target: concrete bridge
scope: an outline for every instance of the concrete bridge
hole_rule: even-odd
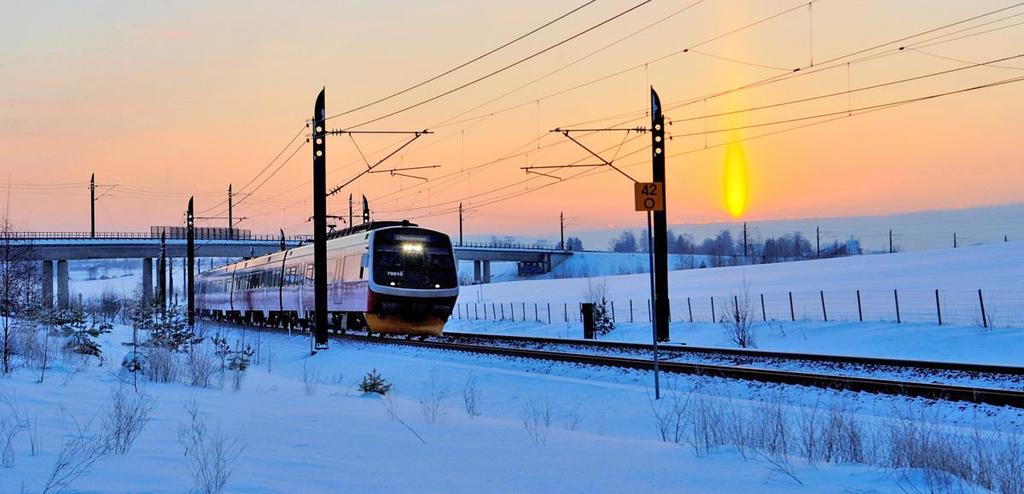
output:
[[[517,262],[521,269],[526,268],[531,269],[531,274],[540,274],[550,272],[552,268],[572,256],[573,252],[545,247],[515,244],[465,244],[454,246],[455,255],[458,261],[472,261],[474,265],[474,283],[491,283],[491,262]]]
[[[122,259],[140,259],[143,276],[143,294],[146,298],[153,296],[154,260],[160,257],[162,248],[160,235],[155,233],[97,233],[94,237],[90,233],[70,232],[22,232],[3,240],[13,245],[28,247],[27,255],[30,260],[41,261],[42,288],[44,301],[53,301],[54,266],[56,262],[57,303],[60,308],[68,306],[69,288],[68,260]],[[258,256],[280,251],[283,244],[287,249],[299,245],[306,237],[253,236],[247,234],[240,238],[219,235],[215,237],[199,229],[195,243],[195,257],[200,258],[237,258]],[[186,258],[187,240],[179,235],[165,239],[167,258]]]
[[[143,295],[150,298],[153,294],[153,282],[161,275],[154,272],[162,248],[160,235],[154,232],[144,233],[98,233],[94,236],[86,232],[22,232],[4,240],[18,246],[31,247],[28,253],[29,260],[41,261],[43,299],[53,301],[55,262],[57,304],[61,307],[68,306],[69,290],[69,274],[68,261],[106,259],[141,259]],[[491,262],[515,262],[537,274],[549,272],[551,268],[571,256],[572,252],[536,246],[512,244],[466,244],[454,246],[456,260],[474,262],[474,283],[491,283]],[[197,229],[195,244],[195,258],[245,258],[259,256],[298,246],[309,240],[309,236],[295,236],[282,238],[278,236],[245,234],[240,238],[230,238],[219,231],[214,233]],[[164,243],[167,257],[173,259],[186,258],[187,240],[178,234],[167,237]]]

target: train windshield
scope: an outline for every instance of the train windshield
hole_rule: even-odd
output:
[[[385,286],[425,289],[452,288],[457,286],[456,267],[449,238],[443,234],[427,230],[409,228],[378,230],[374,236],[373,273],[375,283]]]

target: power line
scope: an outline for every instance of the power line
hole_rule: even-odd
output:
[[[298,130],[298,131],[288,142],[275,156],[272,160],[265,165],[253,178],[237,191],[240,193],[243,192],[246,188],[254,182],[273,165],[304,131],[306,127],[305,125]],[[213,206],[196,212],[195,214],[200,215],[220,207],[228,203],[227,199],[225,199]]]
[[[896,106],[948,96],[1023,81],[1024,76],[974,86],[912,98],[892,101],[884,103],[837,111],[803,116],[767,122],[725,128],[713,129],[695,132],[676,134],[672,137],[690,137],[763,127],[809,120],[839,115],[848,115],[878,109]]]
[[[950,95],[968,92],[1018,82],[1024,81],[1024,77],[1017,77],[980,85],[893,102],[882,105],[874,105],[857,109],[852,113],[840,112],[827,119],[769,132],[749,137],[736,139],[710,146],[668,155],[666,157],[677,157],[731,144],[756,139],[826,123],[844,118],[848,118],[876,111],[893,108],[907,104],[929,100]],[[561,183],[588,175],[595,175],[610,172],[604,168],[588,168],[564,178],[559,181],[547,183],[535,188],[516,192],[472,205],[475,209],[505,201]],[[453,211],[446,210],[438,213],[415,216],[410,219],[416,219],[453,213]],[[621,166],[627,168],[649,163],[642,161]],[[495,191],[524,183],[521,181],[514,184],[493,190]],[[645,147],[627,154],[628,156],[647,149]],[[828,115],[818,115],[819,118]],[[450,203],[459,201],[447,201]]]
[[[593,4],[597,0],[590,0],[586,2],[546,23],[495,48],[485,53],[440,73],[423,81],[370,102],[328,117],[329,119],[346,115],[378,104],[416,89],[461,69],[491,55],[528,37]]]
[[[994,66],[998,63],[1024,57],[1024,53],[981,62],[962,62],[970,65],[910,77],[861,87],[852,89],[819,95],[729,111],[708,114],[678,119],[673,119],[673,123],[680,122],[686,122],[739,114],[768,109],[823,99],[876,89],[948,74],[975,68],[987,66]]]
[[[358,128],[405,112],[454,93],[506,71],[541,55],[605,25],[649,3],[654,0],[644,0],[586,29],[546,47],[536,52],[470,81],[438,94],[402,108],[348,127],[350,129]],[[326,119],[335,118],[331,116]]]

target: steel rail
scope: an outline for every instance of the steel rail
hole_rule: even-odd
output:
[[[999,374],[1015,376],[1024,376],[1024,367],[1001,365],[873,357],[820,354],[728,348],[659,344],[659,350],[665,353],[687,353],[703,355],[722,355],[731,357],[788,360],[850,365],[879,366],[912,369],[955,371],[968,373]],[[648,344],[591,340],[569,339],[511,335],[500,335],[454,332],[445,331],[444,336],[455,338],[501,341],[508,343],[526,343],[544,345],[558,345],[583,346],[600,349],[610,349],[640,352],[649,351],[652,347]]]
[[[664,372],[747,380],[770,383],[808,386],[845,391],[907,396],[949,401],[958,401],[1024,408],[1024,391],[1017,391],[977,387],[900,381],[861,377],[843,376],[754,368],[750,367],[662,361],[659,368]],[[458,343],[358,336],[346,334],[334,334],[335,338],[373,344],[394,345],[531,359],[640,370],[653,370],[653,360],[644,359],[526,349]]]

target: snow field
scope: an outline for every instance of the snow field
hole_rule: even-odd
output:
[[[701,298],[739,294],[746,288],[752,297],[760,293],[772,294],[834,292],[839,291],[852,293],[858,290],[891,294],[893,290],[934,293],[935,289],[957,291],[993,290],[1024,291],[1024,264],[1017,261],[1024,256],[1024,242],[1009,242],[1000,244],[891,254],[866,255],[794,262],[673,271],[669,273],[670,297],[674,302],[688,297]],[[510,302],[575,303],[580,301],[587,289],[587,278],[520,281],[463,287],[459,302]],[[650,295],[649,273],[603,277],[609,288],[608,298],[614,300],[646,300]]]
[[[249,370],[241,391],[193,388],[182,384],[145,383],[142,390],[156,401],[153,418],[128,455],[104,457],[72,487],[80,492],[184,492],[191,484],[177,439],[178,428],[187,421],[184,406],[193,399],[210,425],[246,443],[226,492],[480,492],[623,492],[655,489],[670,492],[890,492],[904,486],[927,486],[927,477],[917,471],[891,471],[855,464],[818,463],[812,466],[794,458],[786,468],[799,482],[752,450],[713,444],[708,450],[661,441],[652,410],[650,376],[645,373],[388,346],[331,341],[332,349],[308,358],[308,338],[258,332],[263,361]],[[12,398],[37,425],[41,454],[29,456],[26,436],[17,437],[15,463],[0,475],[1,492],[40,492],[72,416],[84,422],[101,409],[110,389],[118,384],[117,365],[131,331],[121,325],[103,339],[107,365],[82,369],[60,366],[40,385],[35,371],[26,367],[0,382],[0,394]],[[939,428],[994,433],[1020,421],[1020,411],[819,390],[683,377],[665,378],[666,401],[674,397],[718,410],[754,410],[769,403],[793,417],[804,410],[842,406],[869,428],[909,410]],[[364,374],[375,367],[395,385],[388,398],[362,395],[355,387]],[[462,394],[469,382],[478,390],[480,416],[468,417]],[[257,333],[222,328],[234,340],[256,341]],[[534,423],[532,435],[523,422]]]

